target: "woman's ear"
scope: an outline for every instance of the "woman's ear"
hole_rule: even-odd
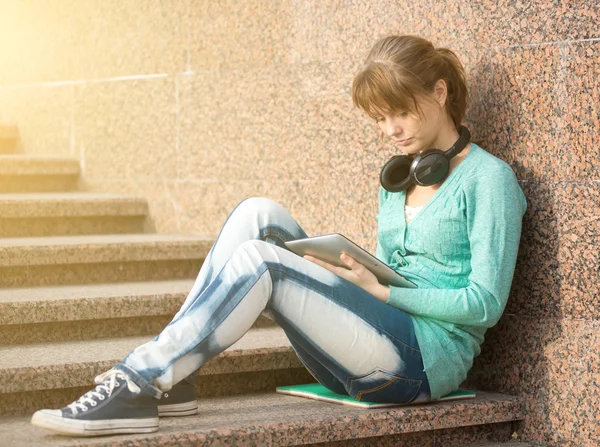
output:
[[[434,87],[434,96],[435,100],[439,103],[441,107],[444,107],[447,97],[447,87],[446,83],[443,79],[439,79],[436,83]]]

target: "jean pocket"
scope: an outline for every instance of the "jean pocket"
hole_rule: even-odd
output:
[[[364,375],[349,377],[346,382],[346,387],[349,394],[357,401],[362,401],[384,403],[392,403],[407,404],[412,402],[418,395],[422,385],[422,380],[412,379],[405,376],[400,376],[379,368],[377,368]]]

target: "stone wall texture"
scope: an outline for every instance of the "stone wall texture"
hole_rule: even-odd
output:
[[[417,34],[456,51],[466,66],[472,94],[467,123],[483,147],[513,165],[529,202],[513,291],[504,317],[489,334],[467,382],[481,389],[524,395],[527,401],[527,418],[519,432],[524,439],[575,447],[600,445],[600,168],[600,3],[595,0],[474,1],[260,0],[0,0],[0,121],[19,125],[25,153],[77,157],[83,168],[83,189],[142,195],[149,199],[153,221],[158,232],[216,236],[232,208],[246,196],[266,196],[282,202],[310,235],[338,231],[375,251],[378,172],[394,149],[379,142],[374,125],[352,107],[350,90],[353,74],[376,38],[393,33]]]

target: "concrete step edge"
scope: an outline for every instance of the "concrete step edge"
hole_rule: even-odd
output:
[[[25,175],[30,176],[76,176],[80,175],[81,169],[79,160],[73,158],[16,154],[2,154],[0,157],[0,175],[9,176],[21,176]]]
[[[40,343],[32,345],[0,347],[0,394],[67,388],[79,386],[93,386],[93,377],[109,369],[124,358],[130,351],[155,337],[151,336],[123,337],[123,338],[69,342]],[[267,370],[297,368],[302,366],[281,327],[252,328],[237,342],[218,356],[205,364],[200,371],[200,375],[226,374]]]
[[[0,325],[17,325],[103,319],[166,315],[174,315],[193,286],[195,280],[180,280],[154,281],[107,284],[95,284],[7,289],[0,289]]]
[[[112,235],[56,236],[24,238],[8,238],[0,239],[0,267],[30,266],[98,263],[111,262],[128,262],[154,260],[183,260],[204,259],[214,243],[214,239],[206,238],[159,234],[120,234]]]
[[[366,410],[273,393],[267,393],[199,399],[199,415],[182,418],[161,419],[158,433],[114,436],[101,438],[71,439],[52,435],[47,431],[31,426],[27,417],[4,419],[0,425],[15,447],[35,445],[87,446],[110,445],[114,447],[130,445],[245,445],[253,446],[272,445],[303,445],[337,441],[466,427],[516,421],[524,418],[522,401],[517,397],[493,393],[479,392],[477,399]]]
[[[114,216],[144,216],[148,214],[148,204],[146,199],[142,197],[133,197],[105,194],[83,193],[73,192],[75,193],[28,193],[0,194],[0,219],[15,218],[77,217]]]

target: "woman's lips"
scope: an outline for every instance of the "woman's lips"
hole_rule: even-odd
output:
[[[399,140],[395,140],[396,144],[400,145],[401,146],[406,146],[410,144],[412,140],[412,138],[408,138],[408,139]]]

